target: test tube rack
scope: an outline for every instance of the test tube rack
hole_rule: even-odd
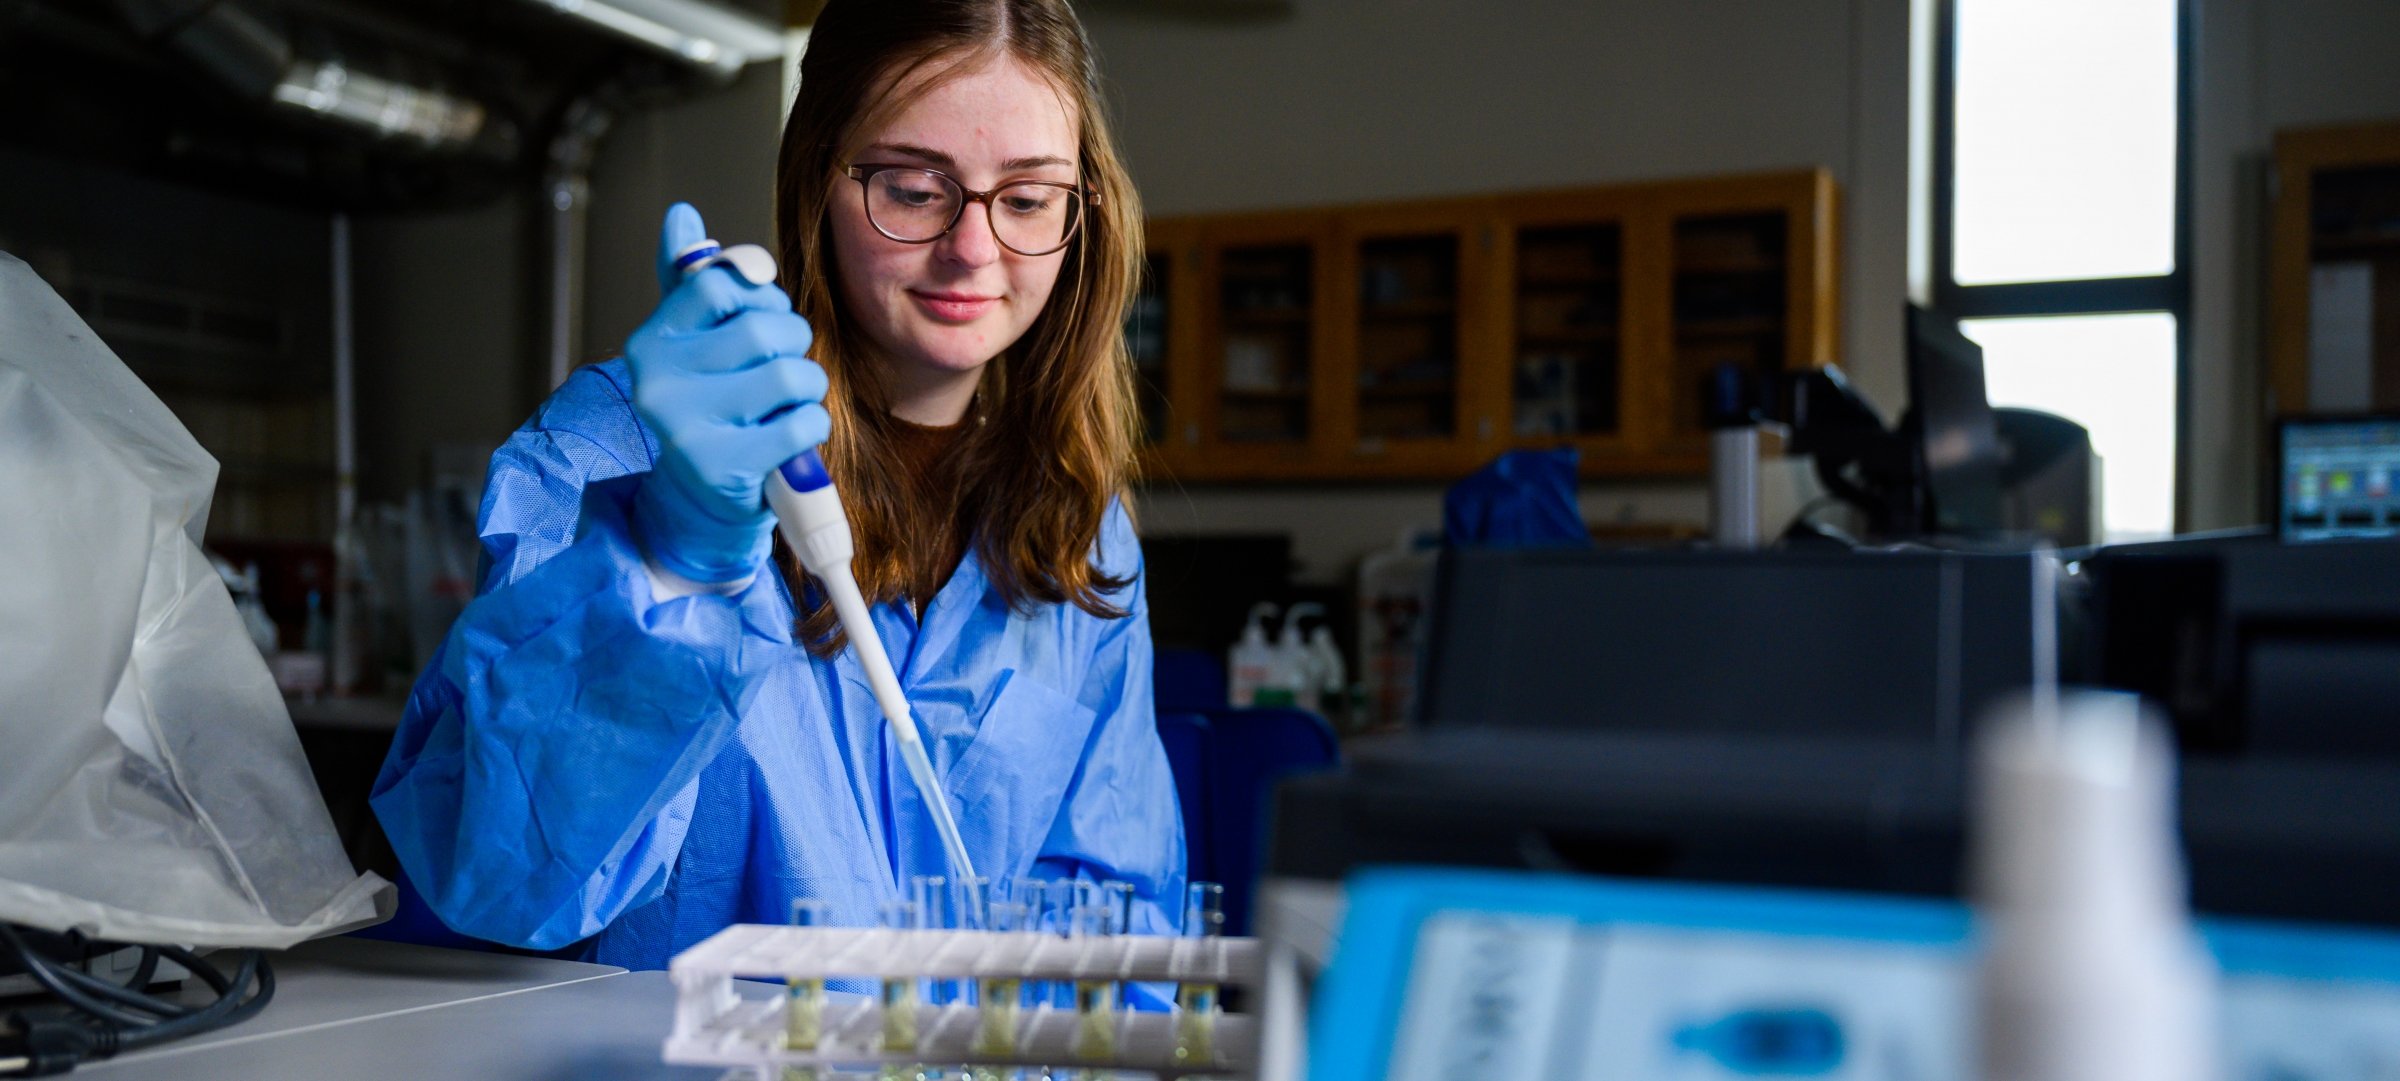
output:
[[[917,1063],[1005,1067],[1061,1066],[1142,1071],[1163,1077],[1255,1077],[1259,1028],[1252,1014],[1218,1014],[1207,1059],[1177,1057],[1176,1012],[1115,1010],[1115,1054],[1105,1059],[1080,1058],[1073,1050],[1076,1010],[1047,1004],[1019,1006],[1014,1053],[996,1056],[976,1049],[982,1006],[961,1001],[917,1006],[917,1040],[909,1050],[884,1048],[882,1008],[874,996],[836,996],[824,1006],[820,1037],[812,1050],[786,1048],[785,997],[765,999],[737,994],[734,980],[980,980],[1163,982],[1250,988],[1254,1002],[1263,974],[1262,948],[1257,938],[1122,936],[1064,937],[1052,933],[832,928],[734,924],[673,958],[668,972],[678,994],[674,1024],[662,1050],[666,1063],[750,1070],[761,1081],[774,1081],[785,1067],[834,1069]]]

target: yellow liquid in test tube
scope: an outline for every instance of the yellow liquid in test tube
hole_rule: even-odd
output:
[[[815,1050],[821,1040],[823,1015],[825,1007],[825,985],[823,979],[793,979],[788,982],[786,1001],[786,1025],[784,1046],[791,1050]]]
[[[1111,1059],[1116,1053],[1116,1037],[1115,984],[1110,980],[1078,980],[1076,984],[1077,1026],[1070,1049],[1071,1053],[1084,1060]]]
[[[1206,983],[1185,983],[1177,987],[1176,1041],[1173,1054],[1178,1063],[1211,1061],[1214,1057],[1213,1041],[1219,1000],[1218,985]]]
[[[980,1009],[978,1032],[973,1050],[980,1055],[1004,1056],[1014,1054],[1019,1002],[1022,991],[1022,980],[1013,978],[982,979],[979,984]]]

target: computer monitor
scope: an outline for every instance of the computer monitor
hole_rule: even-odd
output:
[[[2280,534],[2287,542],[2400,535],[2400,432],[2400,414],[2378,415],[2319,415],[2287,418],[2278,423],[2281,495],[2278,519]]]
[[[1912,419],[1905,429],[1913,437],[1926,495],[1925,530],[1934,535],[1989,536],[2003,530],[2002,470],[2003,454],[1994,414],[1986,395],[1983,349],[1962,334],[1957,321],[1912,305],[1907,307],[1908,375]]]

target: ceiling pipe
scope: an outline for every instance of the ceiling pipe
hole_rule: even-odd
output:
[[[230,0],[115,0],[119,15],[141,36],[165,44],[241,96],[276,109],[431,150],[462,150],[477,147],[480,134],[507,135],[505,122],[498,122],[481,103],[457,95],[353,71],[337,60],[312,60],[299,57],[287,38],[272,25]]]
[[[541,396],[563,383],[581,356],[584,303],[584,256],[591,198],[590,173],[597,151],[616,120],[617,110],[597,91],[574,100],[566,110],[548,146],[542,183],[544,229],[549,266],[549,292],[546,316],[547,381]]]

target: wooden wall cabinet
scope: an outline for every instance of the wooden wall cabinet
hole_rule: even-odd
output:
[[[2268,316],[2270,413],[2400,411],[2400,122],[2280,131],[2275,141],[2276,183],[2273,206]]]
[[[1588,475],[1685,475],[1706,469],[1702,380],[1721,362],[1767,373],[1831,363],[1835,282],[1833,185],[1822,171],[1150,222],[1150,274],[1127,330],[1152,422],[1150,475],[1183,481],[1455,479],[1509,448],[1575,445]]]

